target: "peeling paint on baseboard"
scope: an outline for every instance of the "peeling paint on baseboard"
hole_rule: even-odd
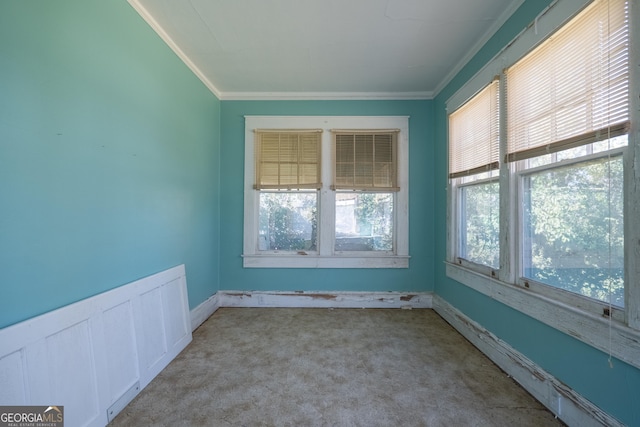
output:
[[[596,406],[581,395],[563,383],[485,328],[466,316],[439,296],[434,296],[433,301],[434,310],[510,376],[521,385],[532,395],[553,412],[561,420],[569,425],[592,426],[623,426],[620,422]]]
[[[376,292],[308,292],[297,291],[291,292],[265,292],[253,291],[249,292],[227,291],[220,291],[218,294],[221,307],[297,307],[320,308],[431,308],[432,298],[432,293]]]
[[[307,294],[298,292],[294,294],[277,294],[282,296],[301,297],[312,298],[317,299],[334,300],[338,297],[337,296],[333,294]]]

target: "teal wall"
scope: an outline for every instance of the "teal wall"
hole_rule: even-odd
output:
[[[494,36],[484,46],[437,97],[434,101],[435,127],[435,195],[436,205],[441,207],[435,212],[435,276],[435,292],[458,309],[505,341],[563,382],[613,416],[628,425],[640,425],[640,370],[618,360],[613,359],[613,368],[609,368],[608,355],[539,322],[446,277],[444,264],[446,244],[446,171],[447,147],[445,102],[450,97],[536,17],[551,2],[547,0],[527,0]]]
[[[366,291],[433,291],[434,266],[433,227],[435,210],[433,200],[434,191],[433,178],[434,161],[433,150],[433,113],[431,101],[223,101],[222,105],[221,124],[221,155],[224,160],[221,167],[222,184],[221,195],[221,263],[221,289],[245,290]],[[409,116],[410,152],[409,178],[410,260],[410,269],[276,269],[242,268],[244,153],[244,115],[396,115]]]
[[[447,278],[444,272],[446,215],[446,127],[445,101],[533,19],[551,0],[526,0],[521,7],[433,101],[218,101],[170,50],[125,1],[0,1],[0,317],[0,328],[182,263],[186,264],[190,307],[193,308],[220,289],[266,290],[434,291],[438,294],[610,414],[630,425],[640,425],[640,371],[616,359],[610,369],[607,355]],[[410,269],[242,269],[244,115],[410,115]]]
[[[0,1],[0,207],[0,328],[182,263],[186,264],[190,306],[195,306],[218,290],[219,161],[220,103],[125,1],[50,0],[46,1]]]

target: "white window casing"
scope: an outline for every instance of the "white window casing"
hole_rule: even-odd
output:
[[[408,205],[409,183],[409,133],[407,116],[245,116],[245,157],[243,266],[247,268],[409,268],[409,231]],[[321,187],[318,191],[318,251],[313,253],[301,252],[258,251],[258,204],[260,192],[255,189],[255,139],[254,135],[256,130],[263,132],[282,130],[293,132],[300,130],[317,130],[321,136]],[[362,130],[386,133],[393,132],[397,137],[397,182],[392,190],[394,195],[394,253],[371,251],[336,252],[334,248],[335,234],[335,192],[332,188],[334,177],[334,155],[332,145],[334,132],[352,132]]]

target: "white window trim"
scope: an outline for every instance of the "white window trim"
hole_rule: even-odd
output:
[[[409,264],[408,198],[409,190],[409,116],[245,116],[244,213],[244,227],[243,264],[244,268],[408,268]],[[259,192],[253,189],[254,177],[254,129],[322,129],[322,189],[318,191],[318,203],[320,207],[318,244],[319,252],[306,254],[282,253],[266,253],[257,249]],[[332,177],[332,129],[399,129],[398,142],[398,184],[401,190],[396,193],[394,210],[395,254],[372,252],[362,252],[338,253],[334,251],[334,227],[327,226],[335,223],[335,191],[330,189]]]
[[[517,277],[515,249],[518,239],[517,221],[518,209],[514,195],[519,184],[519,173],[510,171],[510,165],[501,164],[500,173],[501,197],[501,214],[509,211],[509,217],[501,220],[501,268],[493,278],[489,273],[493,270],[456,260],[457,231],[456,185],[448,178],[447,211],[447,246],[445,263],[447,276],[479,292],[640,369],[640,283],[640,222],[632,220],[640,214],[640,144],[640,67],[636,66],[640,60],[640,25],[633,25],[640,20],[640,0],[630,0],[630,110],[632,127],[629,133],[628,146],[624,149],[625,189],[625,307],[623,312],[614,307],[610,317],[603,317],[601,309],[608,305],[571,293],[532,283],[527,287]],[[491,60],[446,102],[447,112],[455,111],[503,70],[517,61],[534,47],[586,6],[591,0],[559,0],[554,2],[537,17],[534,24],[528,27]],[[504,119],[502,120],[501,147],[505,145]],[[504,79],[501,79],[501,93],[504,93]],[[501,104],[506,99],[501,95]]]

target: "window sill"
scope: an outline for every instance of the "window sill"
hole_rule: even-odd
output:
[[[629,327],[620,322],[606,318],[554,300],[542,295],[533,293],[526,289],[500,281],[458,265],[446,262],[446,273],[448,277],[516,310],[604,352],[613,356],[635,367],[640,369],[640,332]]]
[[[385,255],[350,255],[328,256],[308,255],[286,254],[262,254],[258,255],[242,255],[244,268],[409,268],[409,256]]]

